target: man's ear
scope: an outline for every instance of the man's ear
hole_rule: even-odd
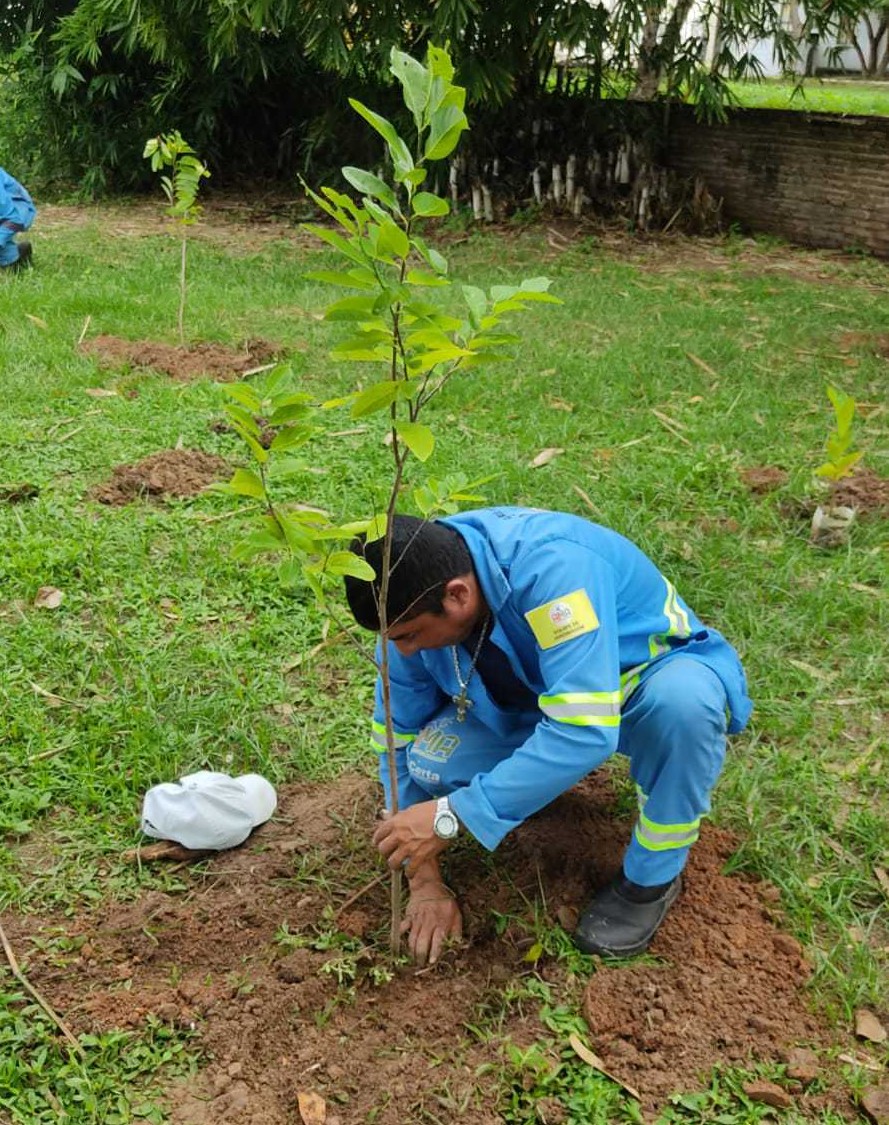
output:
[[[473,589],[468,577],[464,576],[459,576],[448,581],[444,588],[443,602],[447,602],[455,609],[465,610],[471,606],[473,595]]]

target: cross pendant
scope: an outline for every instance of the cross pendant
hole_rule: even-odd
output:
[[[473,707],[473,701],[467,698],[465,692],[462,692],[458,695],[452,695],[452,701],[456,706],[456,718],[459,723],[465,721],[467,710]]]

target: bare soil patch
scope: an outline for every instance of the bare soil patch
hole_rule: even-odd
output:
[[[741,478],[752,493],[761,495],[776,490],[784,485],[788,479],[788,473],[779,467],[766,465],[750,467],[741,471]]]
[[[210,377],[221,382],[234,381],[254,369],[274,361],[281,353],[282,349],[271,342],[259,339],[249,339],[241,349],[206,342],[189,345],[174,345],[151,341],[133,341],[107,335],[101,335],[85,341],[80,346],[83,351],[97,356],[103,366],[114,368],[148,369],[168,375],[177,382],[190,382],[201,377]]]
[[[374,1111],[377,1125],[446,1118],[449,1105],[467,1125],[499,1123],[497,1070],[479,1074],[480,1065],[505,1061],[497,1039],[479,1042],[464,1026],[500,1019],[500,1035],[524,1046],[549,1035],[537,1019],[538,1001],[508,1006],[502,992],[536,972],[558,989],[572,989],[563,962],[544,959],[534,967],[526,961],[535,907],[544,909],[553,926],[574,913],[616,872],[631,822],[617,813],[612,782],[605,776],[591,778],[515,832],[494,861],[466,840],[449,860],[449,875],[464,909],[468,943],[430,970],[400,969],[390,981],[372,982],[372,971],[385,969],[388,887],[382,880],[339,913],[338,928],[360,938],[357,979],[341,989],[333,966],[342,950],[318,947],[337,909],[380,870],[367,841],[378,796],[373,782],[349,775],[329,785],[283,787],[277,817],[242,846],[186,873],[189,889],[179,894],[151,892],[130,904],[105,904],[95,915],[44,923],[12,916],[2,920],[15,946],[26,955],[31,978],[76,1032],[141,1027],[150,1016],[195,1031],[206,1062],[197,1078],[167,1091],[175,1125],[288,1125],[299,1120],[298,1093],[314,1093],[326,1101],[328,1125],[359,1125]],[[682,895],[651,948],[656,960],[612,966],[596,961],[584,1003],[594,1048],[619,1078],[639,1088],[648,1114],[672,1092],[700,1089],[714,1063],[788,1059],[799,1044],[821,1053],[831,1039],[805,1002],[808,968],[797,942],[780,931],[775,888],[721,872],[735,844],[730,834],[709,827],[696,848]],[[59,932],[60,924],[73,940],[69,963],[60,966],[58,951],[30,947],[29,938]],[[801,1114],[815,1110],[819,1099],[799,1080],[785,1084]],[[298,949],[281,932],[304,935],[316,945]],[[494,911],[511,919],[500,934]]]
[[[94,488],[90,494],[91,498],[108,505],[119,506],[144,498],[159,499],[167,496],[181,498],[193,496],[199,493],[211,483],[223,479],[228,473],[228,463],[221,457],[196,450],[174,449],[155,453],[134,464],[122,464],[114,468],[110,480]]]
[[[832,494],[831,502],[835,505],[843,505],[854,508],[860,513],[868,513],[889,512],[889,478],[882,477],[869,468],[858,468],[854,474],[837,482]]]

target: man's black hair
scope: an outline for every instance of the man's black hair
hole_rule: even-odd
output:
[[[450,580],[473,572],[472,558],[461,535],[446,525],[406,515],[396,515],[392,522],[392,543],[390,579],[387,601],[387,616],[389,624],[407,621],[425,612],[441,614],[445,586]],[[366,629],[380,631],[378,605],[382,567],[383,539],[377,539],[367,544],[363,536],[353,541],[351,550],[365,559],[373,568],[377,577],[373,582],[348,576],[344,579],[349,607],[357,623]]]

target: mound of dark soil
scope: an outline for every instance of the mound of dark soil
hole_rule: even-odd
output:
[[[481,1042],[464,1029],[496,1016],[502,1036],[525,1046],[548,1035],[537,1019],[539,1002],[504,1003],[503,989],[538,972],[558,991],[567,981],[561,961],[526,962],[535,908],[565,919],[616,871],[631,823],[616,814],[608,778],[592,778],[516,831],[495,861],[465,840],[450,859],[449,877],[461,896],[469,941],[432,969],[401,969],[385,980],[388,883],[369,881],[377,867],[367,841],[378,797],[375,784],[348,776],[328,785],[284,787],[276,819],[241,846],[184,875],[190,886],[181,894],[149,893],[130,905],[105,904],[95,916],[64,920],[67,931],[86,940],[65,969],[47,948],[29,948],[28,939],[42,934],[34,919],[4,918],[4,926],[27,958],[31,978],[77,1032],[140,1027],[150,1016],[197,1031],[207,1064],[197,1078],[167,1091],[175,1125],[286,1125],[300,1120],[297,1096],[313,1092],[327,1103],[327,1125],[363,1124],[371,1113],[378,1125],[440,1119],[450,1106],[467,1125],[493,1125],[500,1120],[495,1066],[503,1062],[497,1039]],[[653,945],[654,962],[610,966],[597,962],[584,1002],[595,1048],[618,1077],[640,1089],[648,1113],[672,1092],[698,1090],[715,1063],[781,1059],[796,1043],[820,1050],[829,1039],[807,1007],[804,992],[808,970],[797,944],[777,927],[774,888],[720,873],[734,843],[727,834],[709,827],[697,845],[684,892]],[[336,926],[362,939],[352,990],[338,988],[336,947],[296,948],[289,935],[327,932],[340,903]],[[800,1112],[816,1108],[799,1083],[793,1093]],[[511,919],[502,934],[493,910]]]
[[[195,450],[173,449],[153,454],[134,464],[124,464],[115,467],[110,480],[92,490],[91,497],[101,503],[120,506],[141,498],[186,497],[196,495],[212,482],[224,479],[228,472],[227,462],[221,457]]]
[[[190,345],[173,345],[150,341],[132,341],[109,335],[100,335],[80,344],[83,351],[96,355],[103,366],[114,368],[128,367],[139,369],[149,369],[163,373],[180,382],[189,382],[200,377],[210,377],[218,381],[234,381],[253,369],[274,361],[283,351],[279,346],[260,339],[247,340],[243,349],[234,349],[218,343],[201,343]]]

